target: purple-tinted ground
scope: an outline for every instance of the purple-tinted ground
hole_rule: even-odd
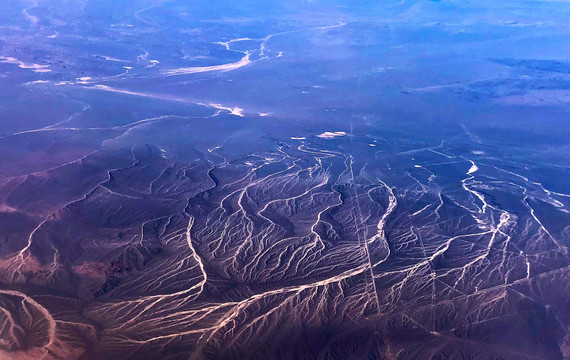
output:
[[[563,1],[387,1],[381,2],[217,1],[6,0],[0,7],[0,359],[570,359],[570,173],[570,47],[570,4]]]

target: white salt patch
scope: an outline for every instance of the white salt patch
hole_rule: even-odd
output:
[[[101,58],[102,58],[107,61],[120,62],[125,62],[127,61],[116,58],[102,55]]]
[[[233,107],[233,108],[222,106],[221,104],[209,103],[208,105],[217,109],[221,110],[225,110],[230,112],[230,114],[241,117],[245,116],[243,114],[244,109],[237,107]]]
[[[340,131],[334,132],[330,132],[326,131],[321,134],[317,135],[317,137],[325,139],[330,139],[338,137],[346,136],[346,132]]]
[[[18,59],[12,57],[8,57],[0,56],[0,63],[5,63],[18,65],[19,68],[26,69],[30,69],[36,72],[49,72],[49,65],[32,64],[28,64]]]
[[[164,75],[168,76],[185,75],[189,74],[206,72],[219,71],[224,72],[234,70],[242,67],[247,65],[251,63],[250,57],[250,53],[246,52],[242,58],[237,62],[219,65],[196,67],[186,67],[166,70],[162,72]]]

